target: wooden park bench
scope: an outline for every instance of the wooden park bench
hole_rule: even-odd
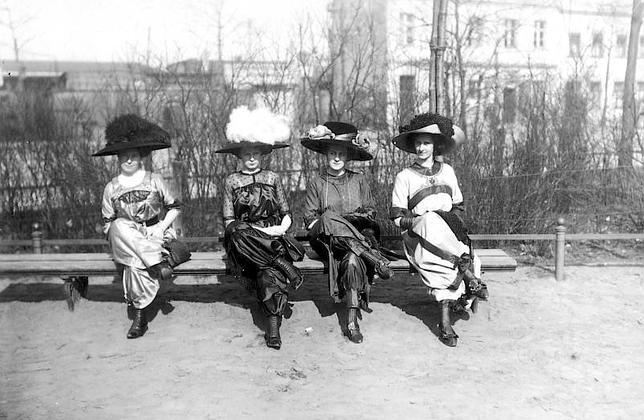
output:
[[[43,253],[39,254],[0,254],[0,276],[23,276],[27,275],[48,276],[102,276],[117,275],[118,269],[109,253]],[[222,275],[227,273],[226,255],[222,250],[211,252],[193,252],[191,260],[178,266],[175,270],[175,275]],[[516,270],[517,261],[500,249],[479,249],[475,250],[481,259],[483,271]],[[322,261],[307,255],[303,260],[294,264],[305,274],[321,274],[325,272],[325,266]],[[409,263],[402,258],[391,262],[391,268],[396,272],[410,272]]]
[[[118,268],[112,259],[111,254],[106,252],[78,253],[41,253],[42,246],[97,245],[106,246],[107,242],[103,240],[88,239],[84,240],[43,240],[39,232],[35,230],[31,241],[10,241],[1,245],[13,245],[32,246],[34,253],[0,254],[0,276],[58,276],[62,277],[73,276],[108,276],[118,274]],[[187,275],[222,275],[228,273],[225,251],[211,251],[209,252],[192,252],[191,260],[178,266],[173,273],[178,276]],[[500,249],[475,249],[481,260],[483,271],[514,271],[517,266],[516,260]],[[326,272],[325,265],[307,246],[307,255],[303,260],[294,264],[305,274],[321,274]],[[391,262],[391,268],[396,272],[410,272],[410,265],[403,257]],[[216,237],[207,238],[182,238],[187,244],[202,243],[220,243],[222,238]],[[296,236],[307,245],[305,236]],[[391,236],[389,240],[399,240],[399,237]]]
[[[26,246],[32,248],[33,253],[5,254],[0,253],[0,276],[58,276],[62,277],[77,276],[109,276],[118,274],[119,269],[108,252],[77,253],[42,253],[43,246],[107,246],[107,241],[98,239],[43,239],[38,224],[33,224],[32,240],[3,241],[0,246]],[[178,276],[191,275],[223,275],[228,273],[225,251],[211,251],[209,252],[192,252],[191,260],[175,268],[174,274]],[[475,249],[482,263],[482,271],[514,271],[517,266],[516,260],[500,249]],[[315,256],[308,245],[308,241],[305,232],[299,232],[295,237],[304,243],[307,253],[303,260],[294,264],[305,274],[322,274],[326,272],[325,264]],[[220,245],[223,239],[220,235],[213,237],[185,237],[181,239],[193,249],[195,244],[213,243]],[[402,255],[402,251],[397,251],[401,258],[392,261],[390,267],[396,272],[410,272],[410,265]],[[399,231],[398,234],[382,236],[381,240],[401,245]]]

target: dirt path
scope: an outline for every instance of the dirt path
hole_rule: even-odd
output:
[[[170,302],[158,307],[147,334],[141,340],[124,339],[129,323],[118,285],[90,283],[90,301],[82,301],[74,313],[66,311],[61,285],[0,280],[0,418],[22,419],[207,418],[402,418],[644,418],[644,280],[643,267],[567,267],[567,282],[556,283],[551,272],[537,268],[521,268],[514,273],[490,273],[486,278],[493,298],[468,320],[458,320],[454,327],[461,337],[457,348],[446,348],[434,335],[438,312],[415,277],[405,276],[375,286],[371,314],[365,314],[361,324],[366,340],[358,346],[342,337],[338,321],[344,316],[327,296],[323,277],[310,278],[294,299],[291,318],[283,322],[282,335],[284,344],[280,352],[265,348],[261,320],[252,298],[235,283],[214,284],[207,278],[199,285],[176,285],[168,294]]]

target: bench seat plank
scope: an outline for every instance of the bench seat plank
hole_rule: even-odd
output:
[[[109,253],[75,253],[71,254],[0,254],[0,275],[47,275],[58,276],[81,275],[111,275],[117,273],[117,269]],[[226,257],[223,251],[214,252],[194,252],[190,261],[183,264],[176,268],[175,275],[210,275],[226,274]],[[481,259],[483,271],[514,271],[517,266],[516,260],[500,249],[481,249],[475,251]],[[294,264],[305,274],[320,273],[324,272],[324,264],[319,260],[307,257],[303,261]],[[398,272],[409,272],[409,263],[405,260],[391,261],[391,268]]]

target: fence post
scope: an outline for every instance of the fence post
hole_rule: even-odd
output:
[[[42,252],[42,233],[40,229],[40,224],[38,223],[33,223],[32,228],[33,228],[32,235],[32,239],[33,253],[36,254],[41,254]]]
[[[566,230],[564,217],[557,220],[557,225],[555,229],[556,233],[555,256],[555,276],[557,281],[561,281],[565,280],[564,265],[565,267],[565,234]]]

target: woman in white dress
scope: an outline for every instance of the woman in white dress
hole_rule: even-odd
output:
[[[104,156],[117,155],[120,173],[107,184],[104,190],[102,201],[103,230],[109,241],[114,261],[123,267],[122,279],[125,299],[134,309],[134,321],[127,333],[127,338],[140,338],[148,328],[145,310],[155,298],[160,287],[159,281],[169,281],[172,276],[172,269],[175,265],[164,245],[176,239],[176,234],[171,225],[180,212],[180,203],[159,175],[145,170],[141,160],[154,150],[171,147],[169,134],[159,126],[136,115],[126,114],[113,119],[106,127],[105,134],[107,145],[92,156]]]
[[[459,213],[463,211],[463,199],[453,167],[435,158],[449,152],[456,142],[465,138],[462,132],[451,120],[436,114],[425,113],[414,117],[407,126],[401,127],[400,132],[392,141],[400,150],[416,154],[416,160],[411,166],[404,169],[396,176],[392,197],[391,219],[401,228],[405,253],[411,264],[419,273],[430,294],[441,305],[441,319],[439,327],[441,341],[451,347],[456,346],[458,336],[451,326],[450,311],[457,305],[461,307],[477,298],[487,299],[487,288],[481,281],[480,261],[473,251],[467,230]]]

